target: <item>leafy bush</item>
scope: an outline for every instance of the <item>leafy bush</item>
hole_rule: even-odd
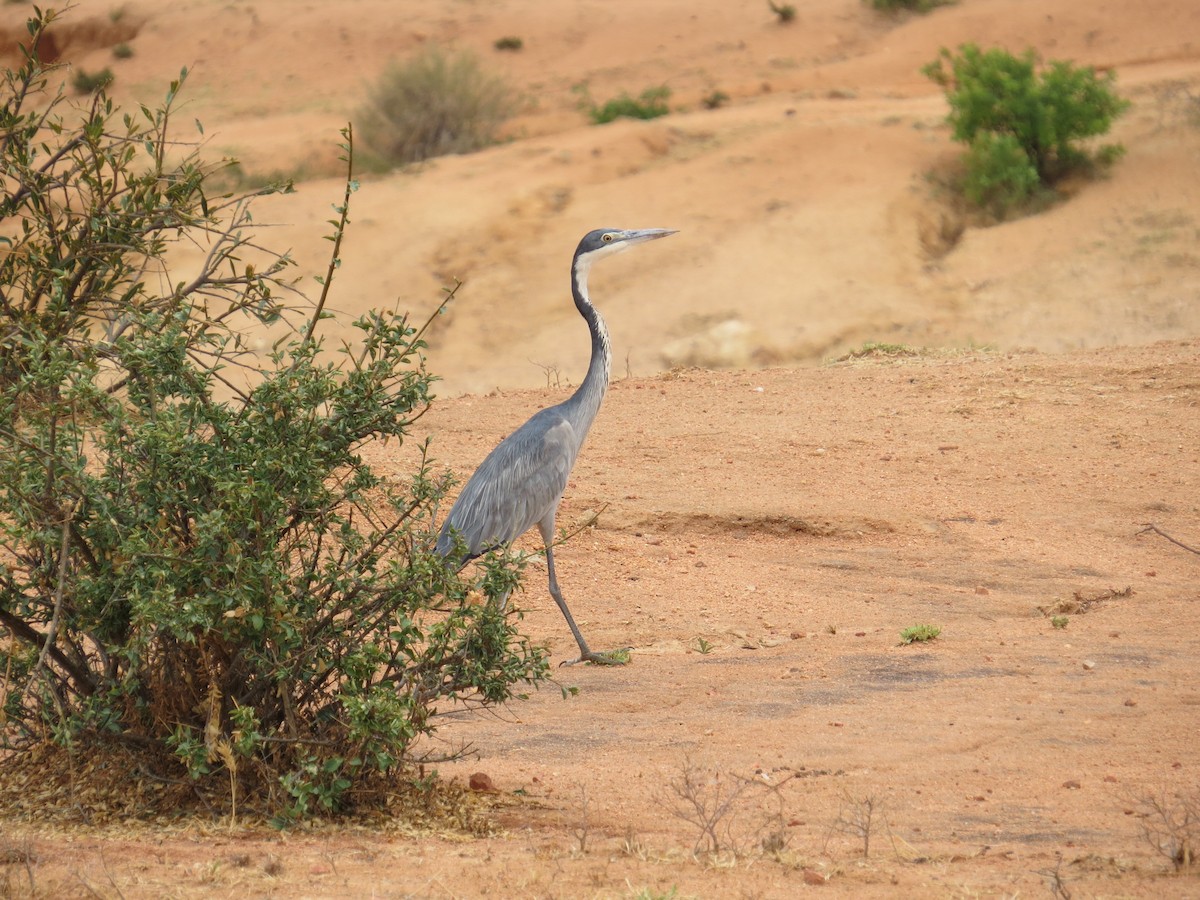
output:
[[[794,5],[785,3],[778,5],[771,0],[768,0],[769,9],[774,13],[781,24],[787,24],[793,21],[796,16],[796,9]]]
[[[483,72],[474,56],[468,53],[448,54],[434,48],[403,63],[393,64],[384,72],[356,117],[365,144],[369,151],[387,165],[402,165],[444,155],[472,152],[495,143],[500,126],[516,111],[516,100],[511,88],[501,79]]]
[[[425,459],[404,484],[371,470],[359,451],[372,440],[404,439],[429,403],[432,378],[421,364],[422,330],[402,315],[371,312],[355,323],[362,336],[333,363],[322,353],[319,335],[355,184],[349,175],[334,227],[332,257],[315,303],[285,277],[292,260],[259,248],[250,221],[252,195],[209,194],[210,167],[168,130],[182,75],[161,107],[123,116],[102,93],[82,110],[47,92],[47,72],[28,50],[22,68],[4,73],[0,111],[3,242],[0,270],[0,739],[11,768],[53,743],[85,759],[115,746],[140,776],[186,787],[161,802],[248,803],[285,820],[371,801],[392,790],[413,740],[431,732],[439,703],[497,704],[546,674],[545,652],[528,644],[493,600],[517,585],[521,568],[510,556],[487,557],[478,585],[459,578],[433,552],[432,510],[447,486]],[[272,323],[283,336],[265,361],[245,353],[239,331],[256,323]],[[176,270],[176,246],[204,248],[185,273]],[[53,17],[31,19],[32,47]],[[352,131],[346,130],[346,161],[352,165]]]
[[[618,118],[625,117],[646,120],[666,115],[670,112],[667,104],[671,91],[666,85],[644,89],[637,99],[625,92],[599,106],[589,101],[585,102],[585,107],[594,124],[606,124]]]
[[[1020,58],[996,47],[986,51],[967,43],[956,56],[944,48],[939,58],[921,71],[945,89],[951,109],[948,119],[956,140],[969,144],[967,190],[982,202],[1009,205],[1029,195],[1036,185],[1050,185],[1067,173],[1094,162],[1109,163],[1121,155],[1120,145],[1105,145],[1093,157],[1078,145],[1081,140],[1107,133],[1114,119],[1129,107],[1113,90],[1115,76],[1111,73],[1100,79],[1091,68],[1079,68],[1068,62],[1054,61],[1038,72],[1036,53],[1027,50]],[[1036,175],[1036,182],[1030,185],[1029,169]],[[1017,150],[1026,158],[1023,164],[1017,157]]]
[[[965,157],[966,172],[963,184],[964,193],[973,204],[993,210],[1002,217],[1027,202],[1038,188],[1040,183],[1037,171],[1017,138],[1012,134],[981,131],[971,143]]]
[[[78,94],[92,94],[108,86],[113,80],[114,76],[110,68],[106,67],[97,73],[89,73],[81,68],[76,69],[72,77],[72,88]]]

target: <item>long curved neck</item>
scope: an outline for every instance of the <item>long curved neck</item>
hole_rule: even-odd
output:
[[[572,266],[572,292],[576,308],[587,323],[591,338],[591,355],[588,370],[581,384],[571,397],[562,405],[581,435],[585,434],[597,414],[609,383],[611,363],[611,351],[608,330],[602,317],[590,301],[588,293],[588,277],[591,262],[576,256]]]

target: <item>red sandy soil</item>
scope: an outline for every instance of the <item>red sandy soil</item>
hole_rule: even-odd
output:
[[[495,0],[122,4],[84,0],[67,16],[63,58],[90,71],[111,65],[118,99],[155,102],[182,65],[192,67],[180,122],[202,119],[211,151],[236,153],[249,173],[301,172],[300,193],[262,202],[258,216],[311,273],[323,271],[330,204],[340,200],[336,136],[385,62],[431,43],[477,52],[527,98],[505,145],[363,182],[332,301],[347,315],[375,305],[427,309],[452,277],[466,281],[429,348],[445,397],[425,419],[439,462],[465,474],[529,413],[564,396],[585,370],[588,339],[567,295],[566,267],[578,236],[593,227],[673,227],[681,233],[600,266],[591,291],[612,328],[618,378],[572,476],[560,523],[596,522],[559,551],[560,581],[593,646],[633,648],[628,667],[558,669],[554,684],[492,716],[449,716],[438,735],[448,749],[470,743],[474,755],[439,771],[461,781],[480,771],[493,781],[497,836],[473,839],[342,828],[295,834],[227,832],[216,826],[134,831],[41,829],[0,822],[0,896],[533,896],[544,897],[1042,896],[1058,882],[1076,896],[1200,896],[1196,874],[1178,875],[1144,837],[1149,799],[1181,793],[1200,807],[1200,639],[1193,624],[1200,558],[1143,525],[1200,547],[1200,107],[1200,7],[1189,0],[1096,4],[1073,0],[967,0],[924,17],[881,17],[856,0],[813,0],[785,27],[760,3]],[[970,40],[1113,69],[1134,106],[1114,130],[1129,152],[1110,173],[1043,214],[941,241],[946,210],[927,180],[954,161],[941,93],[916,70],[941,48]],[[667,83],[674,112],[665,119],[591,127],[577,108],[580,82],[598,99]],[[701,831],[678,815],[679,779],[691,767],[699,799],[745,784],[720,823],[721,854],[693,855]],[[565,659],[575,647],[534,566],[523,598],[526,631]],[[821,365],[867,340],[932,348],[916,357]],[[371,450],[382,469],[403,478],[411,459],[393,446]],[[923,622],[943,628],[931,643],[900,645],[900,629]],[[524,51],[501,55],[492,42],[520,35]],[[26,8],[6,5],[0,23],[16,29]],[[716,89],[732,99],[715,111],[699,102]],[[110,55],[119,40],[135,50],[128,61]]]

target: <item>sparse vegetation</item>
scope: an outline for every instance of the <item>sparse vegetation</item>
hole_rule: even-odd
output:
[[[412,742],[433,731],[439,704],[497,705],[546,674],[545,653],[523,639],[495,600],[520,584],[520,560],[495,553],[485,559],[478,582],[453,574],[433,552],[433,509],[447,487],[421,453],[413,473],[387,480],[364,462],[359,450],[377,439],[405,440],[430,401],[432,377],[422,366],[423,327],[398,313],[368,312],[355,323],[360,341],[324,356],[320,335],[356,183],[349,171],[329,237],[332,249],[319,296],[308,300],[288,274],[293,261],[262,248],[249,212],[256,195],[220,194],[207,186],[214,169],[185,145],[172,113],[185,76],[172,83],[163,105],[126,116],[102,93],[83,108],[47,90],[47,72],[31,51],[21,69],[3,73],[0,215],[6,222],[0,281],[0,741],[4,749],[0,802],[12,802],[23,772],[46,780],[65,769],[72,809],[94,779],[109,787],[104,813],[132,815],[198,803],[233,820],[244,810],[282,822],[396,801]],[[248,353],[241,334],[266,323],[281,337],[265,357]],[[184,273],[167,250],[175,241],[202,243],[206,252]],[[31,47],[54,16],[37,13],[30,23]],[[343,146],[348,170],[354,165],[351,130]]]
[[[860,839],[862,844],[862,857],[867,860],[870,856],[871,840],[878,827],[891,832],[882,811],[882,802],[871,796],[860,798],[853,797],[847,792],[843,792],[843,801],[837,817],[832,824],[826,839],[826,851],[830,839],[834,833],[841,833]]]
[[[1054,628],[1060,630],[1067,628],[1070,619],[1066,616],[1055,616],[1051,618],[1051,623]]]
[[[697,637],[696,643],[698,652],[703,655],[708,655],[713,649],[713,644],[702,637]]]
[[[1200,792],[1193,790],[1165,790],[1155,793],[1149,793],[1132,798],[1130,812],[1137,817],[1142,837],[1155,851],[1166,859],[1178,870],[1190,870],[1200,862]]]
[[[523,49],[523,42],[522,38],[515,36],[504,36],[496,40],[493,45],[495,49],[500,51],[517,52]]]
[[[127,43],[121,43],[114,46],[112,50],[113,56],[117,59],[123,60],[131,58],[134,54],[132,47]]]
[[[443,155],[471,152],[495,143],[501,125],[516,111],[517,103],[512,89],[499,77],[486,73],[473,55],[465,52],[451,54],[435,48],[388,68],[369,92],[367,100],[357,113],[356,120],[364,142],[372,157],[383,167],[407,164]]]
[[[787,3],[777,4],[772,0],[768,0],[768,4],[770,9],[776,16],[780,24],[786,24],[794,21],[796,14],[796,9],[794,5]]]
[[[867,341],[861,347],[836,358],[834,362],[843,362],[851,360],[870,358],[904,358],[921,356],[921,352],[907,345],[882,342]]]
[[[940,626],[924,624],[920,624],[907,627],[900,632],[901,644],[907,644],[931,641],[937,638],[941,632]]]
[[[715,90],[704,97],[701,102],[705,109],[712,110],[719,108],[727,103],[730,99],[729,95],[719,90]]]
[[[71,79],[72,88],[78,95],[93,94],[105,88],[112,83],[114,76],[110,68],[106,67],[98,72],[90,73],[81,68],[75,69]]]
[[[1024,207],[1043,189],[1051,187],[1065,175],[1114,162],[1124,150],[1117,144],[1108,144],[1089,154],[1078,142],[1107,133],[1115,119],[1130,105],[1115,94],[1113,72],[1100,79],[1091,68],[1077,68],[1071,62],[1053,61],[1039,71],[1037,55],[1031,50],[1018,57],[998,47],[986,51],[967,43],[956,54],[944,49],[938,59],[921,69],[925,75],[945,89],[951,109],[948,119],[955,139],[968,145],[963,191],[971,202],[1002,218]]]
[[[705,770],[698,767],[689,759],[685,759],[679,773],[667,781],[667,790],[661,799],[672,814],[696,827],[699,833],[693,849],[694,854],[704,851],[712,854],[735,849],[737,841],[734,828],[739,810],[739,801],[752,783],[747,780],[715,770]]]
[[[636,99],[625,92],[601,105],[597,105],[586,99],[583,106],[594,124],[605,124],[622,117],[641,119],[651,119],[669,114],[667,102],[671,92],[666,85],[644,89]]]

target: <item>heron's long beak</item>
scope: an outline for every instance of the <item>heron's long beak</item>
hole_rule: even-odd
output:
[[[668,236],[677,233],[677,230],[663,229],[639,229],[635,230],[627,230],[622,232],[622,241],[630,243],[639,243]]]

